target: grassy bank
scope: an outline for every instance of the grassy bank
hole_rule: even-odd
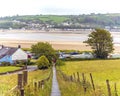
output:
[[[44,91],[40,91],[40,89],[37,93],[41,94],[40,95],[36,95],[34,92],[34,89],[31,89],[34,87],[32,87],[34,83],[34,81],[36,81],[44,79],[48,77],[50,73],[50,69],[46,70],[39,70],[31,72],[28,73],[28,85],[30,86],[30,90],[26,89],[27,90],[29,90],[25,92],[26,96],[50,96],[47,94],[50,94],[51,86],[51,80],[50,80],[45,84]],[[17,95],[13,92],[9,92],[11,93],[8,92],[16,85],[17,85],[17,74],[12,74],[14,75],[10,75],[0,76],[1,80],[0,78],[0,90],[1,88],[0,92],[0,96],[15,96]],[[29,93],[31,95],[26,95]],[[44,95],[41,95],[42,94]]]
[[[96,90],[96,93],[101,95],[104,94],[106,96],[107,96],[107,92],[106,79],[109,79],[110,80],[110,84],[112,93],[112,96],[116,96],[113,94],[115,94],[114,89],[114,84],[116,81],[117,85],[117,92],[120,96],[120,74],[119,76],[120,70],[120,60],[89,60],[85,61],[76,61],[66,62],[66,65],[65,66],[61,66],[60,68],[64,73],[68,75],[72,75],[72,74],[77,72],[81,73],[85,73],[86,80],[91,83],[89,73],[92,73],[95,86]],[[79,91],[78,89],[78,84],[74,85],[73,89],[72,90],[68,89],[63,89],[65,86],[68,86],[68,88],[72,88],[72,85],[70,84],[67,85],[67,81],[66,83],[64,80],[65,84],[60,80],[59,79],[60,86],[62,89],[62,90],[68,90],[72,92],[69,92],[69,96],[73,96],[74,95],[74,91],[75,91],[78,90],[77,92],[79,94],[81,94],[80,89],[79,87]],[[92,88],[91,91],[90,90],[89,96],[93,96],[94,95],[90,95],[90,93],[93,94]],[[63,94],[65,94],[66,93],[62,91],[63,95],[64,96],[68,96]],[[82,77],[80,73],[80,77],[82,80]],[[79,96],[81,95],[77,95],[75,96]],[[64,86],[63,88],[61,87]],[[83,96],[82,94],[81,96]]]

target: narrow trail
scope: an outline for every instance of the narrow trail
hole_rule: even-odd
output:
[[[61,96],[58,83],[56,76],[56,69],[54,65],[53,67],[53,74],[52,85],[52,89],[51,96]]]

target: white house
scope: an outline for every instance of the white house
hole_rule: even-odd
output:
[[[27,53],[26,53],[22,50],[20,46],[18,46],[18,48],[11,47],[7,47],[1,46],[0,51],[0,62],[10,62],[12,64],[13,63],[17,60],[27,60],[28,58],[28,57]]]

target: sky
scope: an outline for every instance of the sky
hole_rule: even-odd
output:
[[[45,14],[62,15],[78,15],[82,14],[99,13],[120,13],[120,0],[0,0],[0,16],[2,17],[6,16],[23,15],[36,15]]]

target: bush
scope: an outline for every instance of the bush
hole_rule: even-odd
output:
[[[57,60],[56,63],[57,66],[61,66],[65,65],[65,62],[61,60]]]
[[[1,62],[1,66],[9,66],[12,65],[8,62]]]
[[[26,61],[22,60],[17,60],[16,62],[17,64],[26,65],[27,61],[25,60]]]
[[[24,67],[24,65],[22,64],[17,64],[14,66],[19,67]]]
[[[47,60],[46,56],[42,55],[44,56],[39,57],[36,63],[37,63],[38,67],[38,69],[45,69],[49,68],[50,64],[48,58]]]
[[[32,59],[28,59],[26,63],[28,64],[26,65],[34,65],[35,63],[30,60]]]

